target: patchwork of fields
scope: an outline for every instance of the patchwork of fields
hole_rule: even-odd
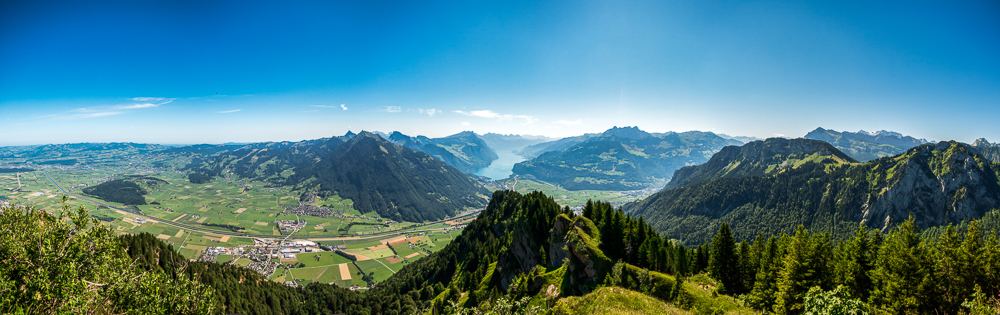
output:
[[[192,184],[184,174],[173,172],[154,172],[142,174],[165,180],[167,184],[153,187],[145,197],[147,204],[136,206],[142,213],[155,219],[144,218],[130,212],[102,207],[70,196],[66,203],[72,208],[83,206],[119,233],[149,233],[171,245],[187,258],[197,259],[202,251],[211,246],[232,247],[254,245],[250,238],[226,236],[234,232],[279,237],[287,236],[290,232],[280,232],[275,220],[306,220],[307,224],[295,236],[314,236],[320,245],[332,246],[343,245],[347,247],[344,252],[357,256],[355,263],[333,252],[301,253],[290,259],[275,259],[284,265],[268,278],[279,282],[294,281],[301,285],[313,282],[329,283],[345,287],[352,286],[364,287],[368,285],[364,279],[366,275],[376,282],[383,281],[407,264],[445,247],[462,230],[443,231],[468,221],[460,220],[430,224],[394,223],[386,226],[383,219],[372,213],[363,214],[353,209],[352,201],[334,197],[317,201],[315,205],[332,209],[337,214],[325,218],[307,215],[282,214],[285,206],[299,206],[299,197],[285,187],[273,187],[264,182],[215,180],[204,184]],[[52,212],[59,212],[62,208],[62,193],[41,171],[0,174],[0,201],[33,206]],[[50,168],[45,171],[63,188],[74,194],[97,200],[82,193],[82,189],[111,179],[115,176],[136,173],[78,169],[59,170]],[[425,230],[425,235],[415,231],[412,235],[360,238],[407,228]],[[246,266],[251,260],[228,255],[218,255],[216,262]],[[187,230],[166,224],[170,222],[216,231],[220,233]],[[113,206],[128,208],[120,203],[105,202]]]

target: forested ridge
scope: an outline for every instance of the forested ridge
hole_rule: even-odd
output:
[[[107,228],[88,221],[86,210],[68,211],[69,217],[58,217],[42,211],[6,207],[0,214],[0,257],[23,263],[0,265],[0,291],[9,292],[0,299],[0,310],[7,312],[57,313],[83,311],[102,304],[94,313],[279,314],[393,314],[470,312],[475,309],[494,310],[501,306],[513,313],[573,312],[581,300],[564,299],[600,291],[603,296],[621,291],[598,290],[609,287],[631,290],[696,314],[770,312],[787,315],[838,310],[888,314],[947,313],[991,314],[1000,311],[1000,243],[996,231],[985,228],[997,225],[997,214],[938,231],[932,236],[920,231],[911,219],[884,233],[857,225],[851,238],[836,239],[828,233],[814,233],[799,225],[794,234],[758,235],[752,240],[736,241],[728,224],[722,224],[710,242],[690,248],[656,232],[644,221],[602,202],[589,202],[578,216],[541,193],[497,191],[485,211],[441,251],[411,263],[364,294],[315,282],[297,289],[269,281],[253,271],[237,266],[187,261],[166,244],[149,234],[116,236]],[[110,296],[90,283],[130,289]],[[689,284],[708,275],[714,286]],[[91,267],[79,270],[71,269],[88,260]],[[169,288],[152,295],[152,287]],[[43,247],[24,246],[42,240]],[[36,299],[37,294],[47,294],[48,299]],[[71,287],[79,291],[59,291]]]
[[[498,157],[495,151],[482,139],[471,131],[467,131],[440,138],[429,138],[424,136],[410,137],[396,131],[389,135],[388,140],[396,144],[418,151],[426,153],[448,164],[465,173],[472,173],[487,166]]]
[[[752,239],[758,232],[768,235],[792,233],[799,224],[813,230],[827,232],[837,237],[849,237],[859,222],[871,228],[887,230],[913,215],[917,227],[926,228],[978,218],[988,211],[1000,207],[1000,165],[989,161],[970,146],[955,142],[942,142],[915,147],[902,154],[859,164],[806,162],[800,166],[762,175],[717,178],[688,186],[663,190],[646,199],[624,206],[629,213],[643,217],[657,229],[693,245],[709,241],[722,222],[729,222],[736,240]]]
[[[216,176],[226,173],[240,177],[266,181],[281,185],[293,186],[295,190],[313,192],[321,196],[337,194],[343,198],[352,200],[355,209],[364,213],[377,212],[380,216],[399,221],[419,222],[443,218],[469,208],[477,208],[484,205],[488,191],[457,169],[428,155],[392,143],[373,133],[363,132],[356,135],[345,136],[346,142],[338,137],[306,141],[278,148],[248,149],[224,153],[198,167],[192,167],[193,174]],[[195,175],[194,180],[203,180],[201,176]]]
[[[87,187],[82,190],[83,194],[91,195],[106,201],[121,203],[125,205],[146,205],[145,195],[149,193],[149,189],[167,183],[167,182],[157,178],[138,175],[134,175],[105,182],[91,187]]]

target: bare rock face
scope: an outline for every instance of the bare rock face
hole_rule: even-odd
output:
[[[568,258],[568,252],[562,249],[567,245],[565,237],[572,223],[568,217],[562,216],[558,216],[550,233],[549,260],[549,266],[558,266],[562,264],[564,259]]]
[[[539,248],[543,245],[535,243],[531,238],[530,235],[524,226],[518,225],[513,232],[514,238],[511,243],[509,250],[509,255],[503,255],[498,260],[494,276],[495,277],[499,276],[500,285],[503,290],[507,290],[514,280],[517,275],[534,269],[536,265],[542,263],[542,259],[535,249]]]
[[[942,142],[934,146],[930,145],[913,148],[905,155],[906,161],[899,165],[895,171],[891,173],[892,178],[876,197],[864,205],[862,222],[885,230],[913,216],[918,227],[924,227],[959,222],[980,217],[986,212],[1000,205],[1000,187],[998,187],[997,176],[989,166],[989,162],[975,154],[973,149],[967,145],[954,142]]]

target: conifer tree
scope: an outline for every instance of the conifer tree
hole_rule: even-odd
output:
[[[740,273],[739,258],[736,253],[736,245],[727,223],[722,223],[719,231],[712,240],[711,253],[709,261],[709,267],[710,275],[721,283],[726,292],[738,293],[742,291],[742,286]]]
[[[775,298],[774,312],[778,314],[797,314],[802,311],[804,298],[809,289],[814,286],[819,286],[825,290],[829,289],[828,279],[829,257],[829,238],[826,234],[811,235],[801,224],[796,230],[796,234],[788,246],[788,252],[785,256],[784,263],[777,281],[777,291]]]
[[[838,245],[838,249],[835,254],[835,262],[834,283],[844,286],[845,292],[850,296],[865,301],[870,297],[872,283],[869,272],[874,269],[875,260],[878,248],[872,233],[863,225],[859,225],[854,237]]]
[[[879,252],[875,268],[872,273],[874,284],[870,300],[872,304],[877,305],[888,314],[934,313],[936,307],[934,301],[938,301],[935,290],[939,282],[934,278],[935,274],[932,247],[916,233],[912,217],[896,228],[894,232],[887,236]]]

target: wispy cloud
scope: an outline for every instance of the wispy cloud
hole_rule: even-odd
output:
[[[217,113],[222,114],[233,113],[243,110],[241,109],[234,109],[236,110],[220,111],[215,113]]]
[[[462,122],[461,124],[464,126],[468,126],[471,125],[467,122]]]
[[[525,115],[499,114],[490,110],[486,110],[466,111],[457,110],[453,112],[460,114],[468,116],[478,117],[485,118],[493,118],[504,121],[519,119],[523,120],[527,124],[531,124],[537,121],[537,119],[531,116]]]
[[[339,106],[331,105],[309,105],[313,107],[324,108],[340,108],[345,111],[349,109],[346,106],[346,104],[340,104]]]
[[[407,112],[413,112],[421,114],[425,114],[429,116],[432,116],[438,113],[441,113],[441,110],[435,109],[423,109],[419,108],[417,109],[407,109]]]
[[[582,120],[580,119],[578,119],[574,121],[570,121],[563,119],[559,120],[558,119],[557,123],[569,126],[581,125],[582,124]]]
[[[401,107],[399,106],[386,106],[383,110],[387,112],[393,113],[397,113],[402,111]]]
[[[123,114],[133,110],[156,107],[173,102],[176,98],[146,97],[134,97],[126,100],[139,103],[112,105],[97,106],[81,108],[59,114],[49,116],[58,119],[73,119],[90,118],[110,116]]]

